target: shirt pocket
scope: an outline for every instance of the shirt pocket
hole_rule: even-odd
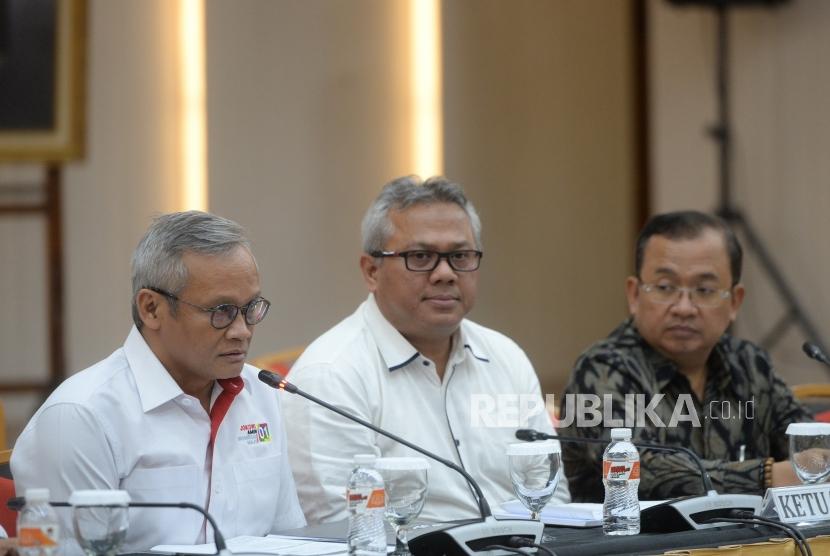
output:
[[[239,503],[237,507],[237,534],[262,535],[271,532],[272,526],[276,521],[279,504],[281,465],[288,465],[287,459],[281,455],[276,455],[235,462],[232,467]]]
[[[132,502],[165,503],[187,502],[203,508],[206,492],[200,495],[200,486],[203,482],[201,475],[202,471],[198,464],[172,467],[136,469],[121,481],[121,488],[129,492]],[[192,544],[197,540],[202,528],[203,516],[195,510],[183,508],[134,508],[130,510],[128,537],[149,547],[162,542],[166,544]]]

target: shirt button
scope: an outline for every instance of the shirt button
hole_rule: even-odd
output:
[[[422,362],[424,366],[429,366],[430,364],[430,362],[426,360],[425,360]]]
[[[183,406],[190,406],[192,403],[191,399],[187,398],[183,398],[181,402]]]

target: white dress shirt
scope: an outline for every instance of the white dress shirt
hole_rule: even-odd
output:
[[[209,457],[210,418],[197,398],[184,393],[151,350],[138,330],[134,326],[123,347],[101,362],[69,378],[56,389],[29,422],[14,447],[11,468],[18,494],[32,487],[49,487],[52,500],[67,500],[72,491],[80,489],[122,489],[128,491],[133,502],[187,502],[208,508],[225,537],[262,534],[305,525],[287,459],[284,429],[277,393],[257,380],[255,368],[245,364],[242,373],[244,388],[234,399],[219,428],[214,449]],[[128,538],[121,550],[126,552],[145,550],[157,544],[190,544],[212,540],[212,531],[194,509],[130,509]],[[73,536],[69,510],[59,508],[64,538]],[[214,402],[222,388],[216,384],[211,398]]]
[[[532,428],[552,433],[554,428],[543,408],[539,383],[529,359],[513,341],[501,334],[464,319],[453,339],[453,346],[443,379],[439,379],[434,363],[423,356],[385,319],[371,294],[358,310],[312,343],[293,366],[288,380],[300,388],[465,468],[477,481],[492,507],[513,497],[505,446],[515,441],[516,428]],[[379,456],[419,456],[414,451],[300,397],[283,393],[283,409],[288,427],[289,455],[303,509],[310,524],[346,518],[345,487],[354,454],[373,453]],[[478,516],[474,495],[461,475],[435,461],[430,461],[427,499],[420,518],[441,521]],[[535,415],[520,420],[520,403],[537,400]],[[570,501],[564,473],[554,498],[562,502]],[[505,409],[500,415],[487,410],[488,404]]]

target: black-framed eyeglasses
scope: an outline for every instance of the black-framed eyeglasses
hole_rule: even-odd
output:
[[[418,272],[433,272],[440,263],[441,259],[446,259],[449,265],[453,270],[461,272],[472,272],[479,268],[483,252],[476,250],[458,250],[446,252],[440,252],[428,250],[412,250],[403,252],[385,251],[375,251],[369,254],[374,257],[400,257],[404,259],[406,268],[411,271]]]
[[[252,300],[244,306],[238,306],[231,304],[221,304],[210,308],[206,308],[186,301],[171,293],[159,288],[151,287],[145,287],[148,289],[175,301],[180,302],[205,312],[211,313],[211,325],[217,329],[222,329],[226,328],[232,324],[240,311],[245,321],[248,325],[255,325],[262,321],[267,314],[270,307],[270,302],[264,298],[258,297]]]

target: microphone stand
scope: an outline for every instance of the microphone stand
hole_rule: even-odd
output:
[[[544,525],[541,521],[535,521],[519,519],[497,519],[492,516],[491,510],[479,486],[466,470],[461,467],[346,411],[303,391],[274,372],[261,370],[258,375],[260,380],[271,387],[304,397],[308,400],[418,452],[461,474],[470,485],[476,496],[479,508],[480,518],[441,525],[424,532],[414,532],[408,542],[411,551],[415,556],[444,554],[449,555],[471,555],[485,551],[494,555],[507,555],[509,551],[487,549],[494,545],[510,545],[517,541],[513,537],[531,540],[536,544],[540,543]]]
[[[720,494],[715,490],[699,456],[686,447],[671,446],[635,441],[631,442],[636,446],[656,450],[686,454],[698,467],[706,495],[693,495],[679,498],[655,505],[641,511],[641,533],[666,533],[710,528],[719,526],[716,518],[733,516],[733,510],[749,511],[753,513],[760,512],[762,497],[757,495],[737,494]],[[529,429],[520,429],[516,431],[517,439],[529,441],[540,440],[555,440],[573,443],[603,444],[607,445],[609,441],[602,439],[552,435]]]

